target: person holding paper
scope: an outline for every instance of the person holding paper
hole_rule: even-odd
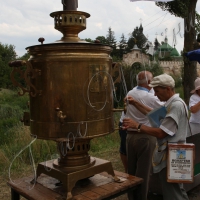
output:
[[[166,74],[162,74],[153,78],[149,86],[153,88],[157,97],[161,101],[165,102],[166,112],[166,116],[162,121],[159,127],[151,127],[146,124],[137,122],[136,120],[125,118],[123,121],[123,128],[128,130],[130,129],[134,129],[138,130],[138,134],[143,134],[156,137],[158,146],[155,149],[153,155],[153,173],[159,173],[159,177],[162,185],[163,195],[163,200],[188,200],[188,196],[184,189],[182,184],[176,183],[171,183],[167,182],[167,159],[167,142],[176,143],[186,143],[186,136],[189,129],[187,107],[182,99],[176,94],[174,89],[175,83],[174,79],[170,76]],[[152,109],[146,108],[135,99],[132,102],[130,98],[131,103],[138,106],[143,107],[143,110],[147,109],[146,114]],[[129,98],[126,99],[129,100]]]
[[[149,184],[149,179],[151,171],[152,165],[152,156],[156,143],[156,138],[145,134],[138,134],[138,129],[136,128],[133,129],[128,127],[127,132],[126,142],[128,165],[128,174],[140,177],[144,179],[144,181],[141,185],[140,190],[135,190],[128,193],[129,200],[146,200],[148,192]],[[143,104],[147,106],[152,109],[152,108],[156,108],[160,107],[163,103],[161,103],[157,97],[153,95],[151,88],[148,84],[149,84],[153,77],[152,73],[148,71],[141,71],[137,76],[137,86],[132,89],[132,90],[128,92],[127,96],[133,97]],[[140,123],[150,126],[150,124],[147,117],[127,102],[127,109],[126,114],[124,119],[129,118],[134,120]]]

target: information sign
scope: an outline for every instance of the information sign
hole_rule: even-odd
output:
[[[167,169],[167,182],[186,183],[192,183],[194,180],[194,168],[195,150],[195,145],[190,143],[188,144],[182,144],[172,143],[168,143],[168,150]]]

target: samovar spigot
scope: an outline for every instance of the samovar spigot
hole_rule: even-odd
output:
[[[63,111],[60,110],[60,108],[57,108],[55,109],[57,113],[57,118],[58,116],[60,123],[61,121],[62,126],[64,123],[64,121],[66,117],[66,115],[63,115]]]

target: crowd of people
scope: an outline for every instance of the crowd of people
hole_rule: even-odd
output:
[[[184,101],[175,92],[175,81],[170,75],[164,74],[154,77],[150,71],[141,71],[137,76],[137,86],[128,92],[127,96],[125,99],[127,106],[126,113],[122,113],[119,126],[120,138],[121,138],[120,149],[121,160],[127,173],[136,176],[143,178],[143,182],[138,190],[134,190],[128,193],[128,200],[147,200],[149,186],[149,182],[151,173],[158,173],[162,188],[163,198],[165,200],[188,200],[187,194],[183,187],[183,184],[167,182],[167,143],[185,143],[187,135],[191,134],[196,134],[200,132],[200,78],[197,78],[194,83],[195,87],[191,92],[192,94],[189,101],[190,119],[189,121],[188,108]],[[147,115],[151,110],[162,108],[166,110],[166,115],[160,122],[159,126],[155,126],[151,124]]]

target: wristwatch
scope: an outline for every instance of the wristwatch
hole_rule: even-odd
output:
[[[137,132],[141,132],[140,127],[141,129],[142,124],[140,123],[137,128]]]

